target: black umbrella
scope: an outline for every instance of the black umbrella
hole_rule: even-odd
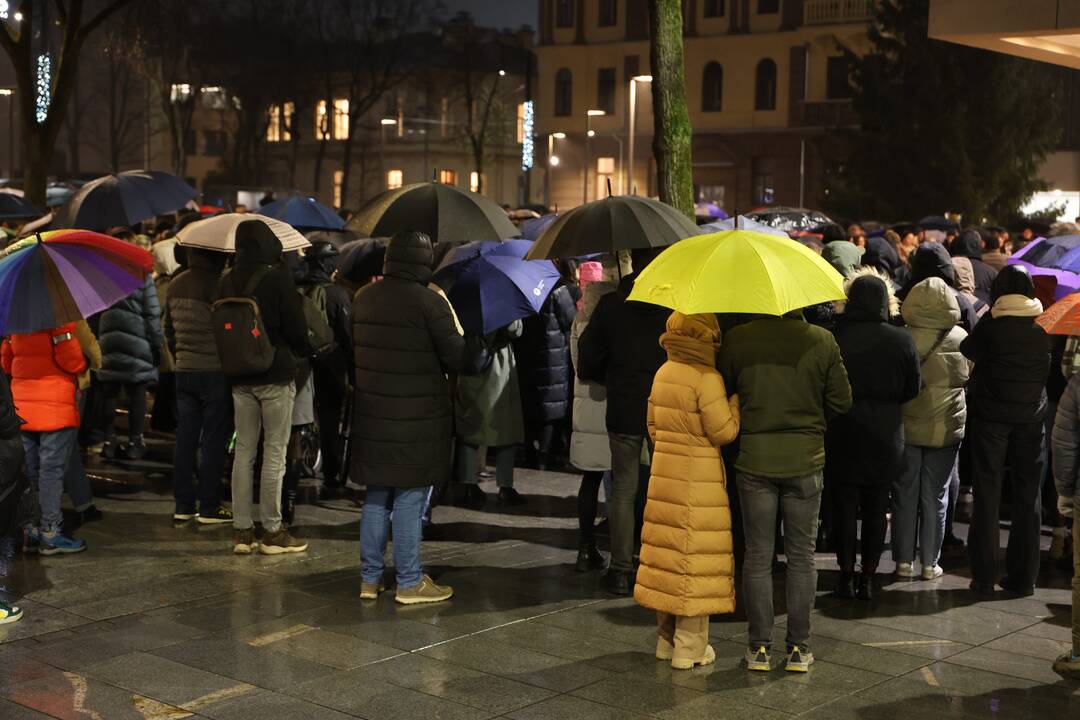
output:
[[[340,247],[337,265],[338,273],[351,282],[359,284],[372,277],[382,275],[386,244],[385,238],[361,238],[347,243]]]
[[[526,259],[572,258],[595,253],[668,246],[682,239],[696,235],[700,232],[695,222],[671,206],[658,201],[636,196],[612,196],[579,206],[562,215],[548,226],[536,241]]]
[[[434,241],[442,243],[461,243],[479,240],[502,240],[518,236],[518,231],[500,206],[479,194],[465,191],[450,185],[438,183],[418,183],[383,192],[367,203],[347,224],[347,228],[356,230],[366,237],[388,237],[403,231],[417,231],[425,233]]]
[[[22,197],[8,192],[0,193],[0,220],[33,218],[40,217],[44,213],[28,202]]]
[[[323,241],[329,242],[340,251],[344,247],[354,241],[366,238],[362,234],[354,230],[343,229],[341,230],[312,230],[304,233],[305,237],[314,245],[316,242]]]
[[[781,206],[771,206],[758,208],[746,214],[747,217],[790,234],[801,232],[811,232],[815,228],[827,225],[834,224],[833,220],[819,211],[801,208],[796,208]]]
[[[199,193],[179,178],[164,172],[139,170],[107,175],[96,179],[82,186],[56,213],[52,226],[58,228],[73,228],[101,230],[119,226],[130,226],[154,217],[181,209]]]
[[[943,216],[928,216],[921,219],[917,224],[925,230],[934,230],[947,232],[950,231],[955,231],[959,229],[958,223]]]

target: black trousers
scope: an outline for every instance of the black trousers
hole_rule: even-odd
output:
[[[125,390],[129,401],[128,412],[128,437],[133,441],[142,437],[145,427],[147,399],[147,383],[123,383],[110,381],[99,384],[102,394],[102,408],[105,440],[112,442],[116,439],[115,421],[118,402],[121,391]]]
[[[594,531],[598,507],[598,499],[599,489],[603,480],[604,471],[585,471],[582,476],[577,499],[579,526],[579,544],[592,544],[596,541]]]
[[[1011,508],[1010,515],[1011,525],[1006,553],[1006,573],[1014,586],[1021,589],[1034,588],[1039,571],[1041,518],[1040,489],[1045,459],[1045,430],[1043,422],[1009,424],[975,418],[968,423],[970,431],[965,440],[971,445],[974,509],[969,539],[969,551],[973,580],[980,584],[991,585],[998,581],[998,560],[1000,541],[1000,506],[1003,482],[1003,470],[1008,459],[1010,471]]]
[[[861,555],[863,572],[876,571],[883,551],[887,527],[886,514],[888,508],[890,488],[888,484],[859,485],[842,484],[834,487],[833,497],[834,501],[833,531],[838,563],[843,570],[854,570],[857,550],[859,546],[858,533],[858,519],[861,512],[862,524]]]
[[[345,375],[320,367],[313,367],[313,375],[315,406],[319,427],[319,436],[322,459],[322,470],[325,486],[343,485],[343,480],[339,476],[342,459],[342,436],[341,429],[342,413],[347,387]]]

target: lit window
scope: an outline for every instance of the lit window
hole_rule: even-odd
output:
[[[342,188],[344,173],[342,170],[336,170],[333,175],[333,204],[335,208],[341,208],[343,205]]]
[[[280,137],[282,141],[290,141],[292,138],[292,134],[295,112],[295,103],[290,101],[282,104],[282,121]]]
[[[439,182],[443,184],[453,185],[457,185],[457,172],[454,170],[441,170],[439,173]]]
[[[615,162],[613,157],[599,157],[597,160],[597,173],[609,175],[614,173]]]
[[[387,171],[386,176],[386,185],[387,189],[396,189],[402,187],[403,183],[403,171],[400,169],[392,169]]]
[[[333,102],[333,137],[337,140],[344,140],[349,138],[349,103],[348,99],[342,98],[336,98]]]
[[[480,174],[473,170],[470,174],[470,191],[476,193],[480,192],[481,186],[481,178]]]
[[[519,144],[523,143],[525,138],[525,120],[526,112],[525,103],[519,103],[517,107],[516,141]]]
[[[200,89],[201,99],[202,105],[207,108],[217,110],[222,110],[227,108],[228,102],[228,95],[224,88],[217,86],[208,86]]]
[[[270,106],[268,113],[268,121],[266,133],[266,142],[277,142],[282,140],[281,113],[281,106],[275,104]]]
[[[192,89],[190,84],[186,83],[175,83],[171,85],[170,94],[170,100],[173,102],[183,102],[189,99],[192,94]]]
[[[325,100],[321,100],[316,104],[315,119],[315,136],[317,140],[326,140],[330,138],[327,113],[327,104]]]

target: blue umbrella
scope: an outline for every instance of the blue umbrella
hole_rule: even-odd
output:
[[[46,203],[49,207],[53,207],[64,204],[74,194],[75,190],[66,186],[60,185],[52,185],[46,188]]]
[[[522,224],[520,230],[521,237],[527,240],[534,241],[538,238],[548,226],[558,218],[558,214],[548,214],[537,218],[530,219]]]
[[[312,197],[293,196],[286,199],[274,201],[263,206],[258,210],[257,214],[268,216],[287,223],[297,228],[329,230],[339,230],[345,227],[345,221],[332,209],[318,202]]]
[[[532,242],[524,239],[514,239],[502,242],[498,241],[476,241],[453,247],[449,250],[436,268],[434,274],[435,279],[452,279],[453,275],[459,270],[461,265],[483,255],[494,253],[498,255],[523,259],[532,246]]]
[[[560,275],[554,264],[549,260],[531,261],[522,259],[517,248],[506,248],[513,240],[456,265],[456,276],[447,294],[465,331],[470,333],[489,334],[517,320],[536,313],[560,280]]]
[[[34,207],[22,197],[9,193],[0,193],[0,219],[36,218],[42,216],[43,212]]]

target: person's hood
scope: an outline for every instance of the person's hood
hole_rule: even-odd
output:
[[[266,223],[260,220],[248,220],[238,224],[235,231],[236,267],[250,267],[260,265],[275,265],[281,260],[282,250],[282,244],[273,231]]]
[[[1023,265],[1006,265],[994,278],[991,289],[991,295],[995,302],[1002,296],[1013,294],[1020,294],[1032,299],[1036,297],[1035,285],[1030,273]]]
[[[955,271],[956,285],[958,290],[965,294],[974,294],[975,286],[975,278],[974,269],[971,260],[965,256],[953,256],[952,261]]]
[[[1005,294],[996,299],[990,312],[993,318],[1006,317],[1014,317],[1035,318],[1043,313],[1043,307],[1040,300],[1021,294]]]
[[[227,258],[226,253],[202,248],[190,247],[186,248],[187,264],[189,268],[213,273],[219,275],[224,271]]]
[[[911,257],[911,278],[908,286],[912,286],[930,277],[939,277],[952,287],[956,286],[955,270],[950,256],[944,245],[935,242],[921,244]]]
[[[717,351],[719,347],[720,332],[718,323],[714,314],[705,314],[685,315],[676,311],[669,316],[666,327],[666,332],[661,335],[660,344],[667,352],[669,360],[683,363],[705,365],[711,367],[715,366]]]
[[[282,260],[292,275],[295,284],[300,284],[303,280],[307,273],[307,266],[303,258],[298,251],[292,251],[282,254]]]
[[[853,279],[847,291],[848,297],[841,319],[846,322],[855,321],[863,321],[886,322],[890,319],[890,292],[889,283],[881,278],[874,275],[865,274]]]
[[[859,266],[862,261],[864,250],[846,240],[838,240],[827,243],[823,248],[821,254],[824,259],[846,278],[851,277]]]
[[[317,258],[305,257],[306,271],[303,282],[307,284],[317,284],[328,283],[332,281],[332,277],[337,265],[337,258],[332,256],[326,256]]]
[[[430,281],[433,273],[434,254],[432,242],[426,234],[418,232],[409,231],[399,233],[392,237],[387,246],[384,260],[383,271],[384,276],[413,281],[426,286]]]
[[[155,244],[151,249],[151,254],[153,258],[153,270],[156,276],[169,276],[176,272],[180,267],[176,254],[177,241],[174,239],[168,239]]]
[[[906,324],[912,327],[926,328],[942,330],[953,327],[960,322],[960,307],[953,290],[940,277],[933,277],[922,281],[914,286],[909,292],[902,306],[901,313]]]
[[[849,294],[854,283],[861,278],[870,277],[878,279],[884,283],[888,294],[888,310],[890,318],[898,316],[900,312],[900,303],[896,295],[891,278],[883,272],[875,268],[867,266],[860,266],[849,278],[845,279],[844,286],[845,293]],[[841,315],[845,312],[848,301],[846,299],[832,303],[836,313]]]
[[[984,251],[980,234],[974,230],[966,230],[959,235],[953,243],[952,248],[952,255],[955,257],[962,257],[980,259]]]
[[[868,239],[866,248],[862,260],[862,264],[882,271],[891,277],[895,274],[901,263],[898,253],[888,241],[882,237],[873,237]]]

